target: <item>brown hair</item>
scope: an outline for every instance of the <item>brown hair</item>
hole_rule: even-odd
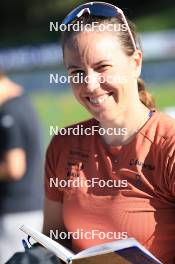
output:
[[[72,21],[71,24],[77,23],[77,22],[82,25],[90,24],[92,26],[93,22],[97,22],[100,24],[112,24],[117,26],[120,25],[124,25],[124,23],[121,17],[120,16],[116,17],[108,18],[104,17],[92,16],[88,14],[84,14],[73,23]],[[140,101],[147,107],[150,109],[155,108],[155,102],[151,94],[147,91],[146,92],[144,81],[140,78],[139,77],[137,81],[138,85],[138,89]],[[116,34],[117,34],[119,40],[126,55],[131,56],[132,56],[135,50],[129,34],[127,30],[118,30]],[[78,33],[78,31],[74,31],[71,25],[69,25],[69,30],[62,32],[62,43],[63,55],[64,53],[64,48],[66,41],[68,44],[68,39],[70,39],[72,35],[74,35]],[[136,27],[128,18],[127,20],[128,24],[132,33],[133,37],[138,48],[141,49],[141,45],[136,31]]]

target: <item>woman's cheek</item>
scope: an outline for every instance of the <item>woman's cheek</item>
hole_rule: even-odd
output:
[[[75,87],[75,85],[73,89],[72,88],[74,96],[77,101],[82,105],[85,106],[85,102],[83,101],[86,99],[82,96],[81,95],[82,90],[80,86],[80,89],[79,87]]]

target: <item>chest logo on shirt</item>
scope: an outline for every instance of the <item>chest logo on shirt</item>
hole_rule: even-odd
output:
[[[140,174],[136,174],[135,177],[136,177],[135,180],[135,187],[140,188],[141,188],[142,183],[141,179],[141,175]]]
[[[76,177],[76,178],[80,176],[80,172],[83,170],[84,166],[84,164],[80,161],[68,161],[67,166],[67,177]]]
[[[154,170],[155,170],[155,166],[151,165],[151,164],[140,161],[137,159],[131,159],[129,163],[130,166],[139,166],[143,168],[144,169],[151,170],[149,171]]]

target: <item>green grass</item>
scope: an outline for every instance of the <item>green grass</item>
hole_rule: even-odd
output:
[[[72,124],[88,118],[90,117],[89,113],[75,100],[71,92],[61,93],[41,93],[34,93],[30,95],[40,118],[44,133],[45,141],[46,146],[49,140],[50,140],[49,129],[51,125],[54,126],[64,127],[64,126]],[[159,109],[162,109],[169,106],[175,106],[175,83],[170,83],[165,85],[150,85],[149,90],[153,95],[156,101],[156,104]]]
[[[89,115],[85,109],[78,103],[77,103],[72,94],[72,93],[68,92],[66,93],[54,93],[32,94],[32,99],[41,119],[44,126],[50,125],[50,124],[62,126],[65,126],[89,117]]]
[[[169,7],[162,9],[157,8],[157,12],[152,13],[141,16],[135,19],[135,21],[134,21],[136,24],[139,32],[148,31],[154,31],[163,30],[174,29],[175,25],[175,21],[174,17],[175,11],[175,6],[174,4],[170,7]]]
[[[159,109],[162,109],[169,106],[174,106],[175,108],[175,83],[169,83],[171,84],[163,85],[154,85],[153,88],[155,89],[150,89],[151,92],[154,98],[155,98],[156,104]]]

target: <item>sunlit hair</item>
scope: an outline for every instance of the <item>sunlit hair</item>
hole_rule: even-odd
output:
[[[93,25],[94,22],[99,22],[97,23],[105,25],[109,24],[113,24],[116,27],[123,24],[123,21],[121,17],[115,17],[110,18],[102,17],[92,16],[88,14],[83,14],[82,16],[74,21],[74,23],[78,23],[85,26],[87,24]],[[120,41],[121,47],[122,45],[123,50],[127,56],[132,56],[135,50],[130,36],[127,30],[120,30],[116,31],[113,31],[113,34],[116,34],[118,41]],[[146,92],[144,81],[140,78],[138,78],[138,89],[140,101],[147,107],[150,109],[155,108],[155,104],[154,99],[153,99],[151,94],[147,91]],[[69,41],[73,35],[80,33],[78,31],[74,31],[72,27],[70,25],[69,30],[62,32],[62,42],[63,56],[64,54],[64,50],[65,44],[69,46]],[[129,26],[136,44],[137,44],[137,48],[141,49],[140,41],[139,40],[135,25],[129,20],[127,18],[128,24]]]

